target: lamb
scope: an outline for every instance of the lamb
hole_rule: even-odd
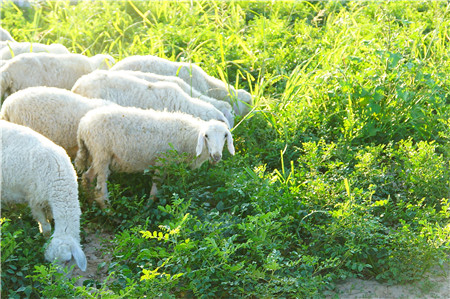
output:
[[[161,82],[151,83],[141,79],[120,72],[102,71],[96,71],[80,78],[75,84],[71,91],[89,98],[102,98],[116,103],[122,106],[130,106],[144,109],[165,110],[174,112],[177,111],[188,113],[205,120],[216,119],[225,122],[230,128],[231,126],[223,113],[210,104],[191,97],[187,94],[176,84],[169,82]]]
[[[75,165],[78,171],[84,171],[88,165],[88,160],[92,161],[90,168],[84,173],[82,178],[84,186],[88,186],[97,177],[97,184],[95,190],[97,203],[103,208],[108,199],[107,180],[110,170],[120,172],[142,172],[151,165],[161,166],[159,158],[172,149],[185,154],[192,169],[198,168],[207,160],[214,164],[221,160],[224,143],[227,141],[227,148],[232,156],[235,152],[232,136],[226,125],[218,120],[204,121],[184,113],[164,112],[128,107],[107,107],[90,110],[80,121],[77,138],[79,149],[75,161]],[[157,183],[154,178],[150,196],[154,199],[157,192]]]
[[[0,41],[15,41],[12,37],[8,31],[0,27]]]
[[[173,76],[168,76],[160,75],[152,73],[147,73],[139,71],[119,70],[118,72],[136,77],[153,83],[158,82],[171,82],[176,84],[187,94],[194,98],[197,98],[203,101],[211,104],[224,114],[231,126],[231,128],[234,124],[234,112],[232,108],[228,102],[220,101],[215,99],[204,95],[195,89],[190,86],[180,78]]]
[[[51,225],[49,221],[53,218],[55,223],[53,235],[45,251],[45,258],[51,262],[55,261],[60,266],[69,266],[75,263],[84,272],[87,264],[86,257],[80,245],[80,218],[81,212],[78,199],[78,193],[77,176],[69,158],[63,149],[41,135],[28,128],[2,120],[0,120],[1,137],[1,203],[28,203],[34,218],[38,221],[41,232],[46,236],[51,236]]]
[[[17,92],[5,99],[0,111],[0,118],[8,121],[28,127],[43,135],[65,149],[70,157],[74,160],[78,148],[76,135],[80,119],[90,110],[98,107],[116,104],[100,99],[88,99],[64,89],[39,86],[41,87],[31,87]]]
[[[239,115],[243,115],[249,112],[249,108],[252,103],[252,98],[250,93],[242,89],[236,90],[231,86],[214,77],[210,76],[201,68],[194,64],[179,62],[175,62],[154,56],[147,55],[145,56],[130,56],[118,62],[111,70],[131,70],[147,72],[170,76],[178,76],[198,91],[210,97],[220,100],[228,102],[233,105],[234,112]]]
[[[0,82],[1,92],[0,96],[13,93],[24,88],[35,86],[46,86],[63,88],[70,90],[78,78],[99,68],[104,69],[108,68],[108,63],[114,63],[114,59],[110,55],[100,54],[92,57],[88,57],[80,54],[62,54],[40,53],[27,53],[16,56],[0,68]]]
[[[52,44],[48,45],[40,43],[18,42],[6,42],[6,45],[3,46],[0,51],[0,59],[6,60],[16,56],[20,54],[33,52],[35,53],[40,52],[44,52],[58,54],[70,54],[69,50],[62,44]]]

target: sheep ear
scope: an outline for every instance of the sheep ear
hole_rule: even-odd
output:
[[[198,139],[196,148],[196,152],[197,158],[202,153],[204,144],[205,142],[205,138],[203,132],[200,132],[198,136]]]
[[[71,252],[74,259],[78,267],[83,271],[85,271],[87,267],[87,260],[85,255],[80,246],[74,244],[73,246],[72,244]]]
[[[227,145],[228,151],[229,151],[231,155],[235,155],[235,151],[233,143],[233,141],[231,133],[228,133],[227,136]]]

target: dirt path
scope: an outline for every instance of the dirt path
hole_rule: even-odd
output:
[[[87,268],[85,272],[83,272],[79,269],[75,268],[73,273],[73,277],[80,276],[82,277],[77,281],[78,286],[82,286],[84,281],[89,280],[95,280],[101,282],[105,280],[108,276],[107,269],[112,257],[109,250],[106,249],[107,244],[113,237],[113,235],[105,232],[99,231],[94,232],[89,232],[84,242],[83,249],[87,259]]]
[[[392,285],[382,284],[375,281],[369,281],[357,279],[351,279],[337,286],[337,294],[338,298],[346,299],[367,298],[408,298],[427,299],[429,298],[450,299],[450,272],[449,274],[450,265],[448,265],[446,271],[446,275],[441,272],[443,271],[437,268],[430,273],[429,277],[421,281],[412,284],[400,285]],[[333,299],[337,297],[329,297]]]

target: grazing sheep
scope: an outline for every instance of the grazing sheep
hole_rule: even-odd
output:
[[[0,27],[0,41],[15,41],[12,37],[8,31]]]
[[[168,76],[160,75],[152,73],[147,73],[139,71],[122,70],[118,70],[118,72],[136,77],[153,83],[158,82],[171,82],[176,84],[187,94],[194,98],[197,98],[203,101],[211,104],[224,114],[227,119],[232,127],[234,124],[234,112],[230,104],[226,102],[217,100],[213,98],[204,95],[185,82],[181,79],[177,77],[173,76]]]
[[[96,195],[95,199],[103,209],[108,198],[107,184],[106,183],[110,170],[120,172],[143,172],[150,165],[161,166],[158,158],[173,149],[180,153],[185,153],[192,169],[198,168],[208,159],[215,164],[221,160],[223,147],[226,140],[229,151],[233,156],[235,152],[231,133],[225,124],[216,120],[204,121],[184,113],[163,112],[129,107],[108,107],[91,110],[80,121],[77,138],[79,148],[75,162],[76,167],[80,172],[87,168],[89,159],[92,161],[90,168],[83,175],[83,185],[89,185],[97,176]],[[157,190],[156,180],[154,179],[150,197],[155,198]]]
[[[13,203],[28,203],[34,218],[38,221],[41,232],[46,236],[51,236],[51,225],[48,220],[54,219],[54,231],[45,253],[45,258],[51,262],[56,261],[60,266],[71,265],[74,261],[81,270],[85,271],[87,262],[80,244],[80,218],[81,212],[78,199],[78,193],[77,176],[69,158],[63,149],[41,135],[28,128],[5,121],[0,120],[1,138],[1,204],[8,202]]]
[[[31,87],[17,92],[7,97],[2,106],[0,112],[0,118],[21,125],[26,126],[43,135],[65,149],[70,157],[74,159],[78,149],[76,137],[79,121],[88,111],[101,106],[116,105],[106,100],[96,99],[88,99],[67,90],[51,87],[41,87]]]
[[[10,60],[0,68],[0,80],[1,92],[0,96],[4,96],[6,93],[11,94],[17,91],[28,87],[37,86],[46,86],[63,88],[70,90],[78,78],[97,69],[101,69],[108,68],[108,63],[113,63],[114,59],[110,55],[100,54],[92,57],[88,57],[80,54],[61,54],[39,53],[26,53],[17,56]]]
[[[0,51],[0,59],[6,60],[21,54],[33,52],[33,53],[44,52],[56,54],[70,54],[69,50],[64,46],[60,44],[52,44],[48,45],[39,43],[19,42],[6,42],[6,45],[3,46]]]
[[[148,55],[144,56],[130,56],[118,62],[111,70],[130,70],[147,72],[170,76],[178,76],[191,86],[200,92],[210,97],[227,102],[233,105],[233,108],[237,115],[242,115],[248,113],[249,107],[252,103],[252,98],[250,93],[242,89],[236,91],[232,86],[225,83],[218,79],[208,75],[202,68],[194,64],[179,62],[175,62],[154,56]]]
[[[230,128],[230,125],[224,114],[217,109],[212,105],[203,101],[191,97],[187,94],[176,84],[169,82],[161,82],[151,83],[141,79],[120,72],[100,71],[96,71],[80,78],[75,84],[72,91],[86,97],[93,98],[100,98],[114,102],[122,106],[128,106],[146,109],[152,109],[161,111],[165,110],[173,112],[178,111],[191,114],[204,120],[216,119],[225,122]]]

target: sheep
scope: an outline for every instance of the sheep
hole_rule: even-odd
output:
[[[136,77],[153,83],[162,81],[163,82],[171,82],[176,84],[187,94],[194,98],[197,98],[203,101],[211,104],[224,114],[227,119],[232,127],[234,124],[234,112],[230,104],[226,102],[217,100],[213,98],[204,95],[195,89],[190,86],[180,78],[173,76],[168,76],[160,75],[152,73],[147,73],[139,71],[122,70],[118,70],[118,72]]]
[[[232,86],[225,83],[218,79],[208,75],[202,68],[194,64],[179,62],[175,62],[154,56],[148,55],[144,56],[130,56],[118,62],[111,70],[131,70],[147,72],[170,76],[178,76],[198,91],[210,97],[220,100],[228,102],[233,105],[234,112],[239,115],[244,115],[248,113],[250,105],[252,105],[252,98],[250,93],[242,89],[236,91]]]
[[[80,54],[62,54],[40,53],[26,53],[17,56],[10,60],[0,68],[0,82],[1,92],[0,96],[13,93],[24,88],[35,86],[46,86],[63,88],[70,90],[78,78],[99,68],[103,69],[108,68],[108,63],[114,63],[114,59],[110,56],[105,54],[99,54],[92,57],[88,57]]]
[[[221,160],[223,147],[226,139],[228,150],[232,156],[236,153],[233,144],[232,134],[224,123],[216,120],[204,121],[184,113],[147,110],[131,107],[107,107],[90,110],[80,121],[77,136],[79,149],[75,161],[77,171],[85,171],[88,167],[88,161],[92,161],[88,170],[83,174],[82,179],[84,186],[89,186],[96,176],[97,184],[95,188],[95,200],[103,209],[108,199],[107,180],[110,170],[118,172],[142,172],[151,165],[161,166],[159,159],[172,149],[181,154],[185,154],[191,168],[198,168],[208,159],[214,165]],[[154,179],[150,195],[153,200],[157,192],[157,181]]]
[[[72,159],[75,158],[77,150],[77,139],[76,137],[79,121],[84,114],[90,110],[101,106],[114,105],[114,103],[100,99],[88,99],[67,90],[51,87],[31,87],[17,92],[9,96],[4,102],[0,111],[0,118],[14,123],[29,127],[48,138],[58,145],[64,148]]]
[[[0,27],[0,41],[15,41],[12,37],[8,31]]]
[[[6,60],[11,58],[20,54],[33,52],[35,53],[40,52],[44,52],[58,54],[70,54],[69,50],[62,44],[52,44],[48,45],[40,43],[18,42],[6,42],[6,45],[3,46],[0,51],[0,59]]]
[[[60,266],[71,266],[74,262],[84,272],[87,264],[86,257],[80,245],[80,218],[81,212],[78,197],[78,189],[76,173],[70,160],[64,150],[43,136],[29,128],[2,120],[0,120],[1,137],[1,203],[28,203],[33,216],[37,220],[41,232],[47,237],[51,235],[51,225],[49,221],[54,220],[54,231],[45,252],[45,259],[51,262],[55,261]]]
[[[114,102],[122,106],[130,106],[145,109],[176,111],[184,112],[198,117],[204,120],[216,119],[225,122],[230,128],[231,126],[223,113],[210,104],[191,97],[187,94],[176,84],[169,82],[161,82],[151,83],[141,79],[120,72],[102,71],[96,71],[80,78],[73,87],[72,91],[88,98],[100,98]]]

